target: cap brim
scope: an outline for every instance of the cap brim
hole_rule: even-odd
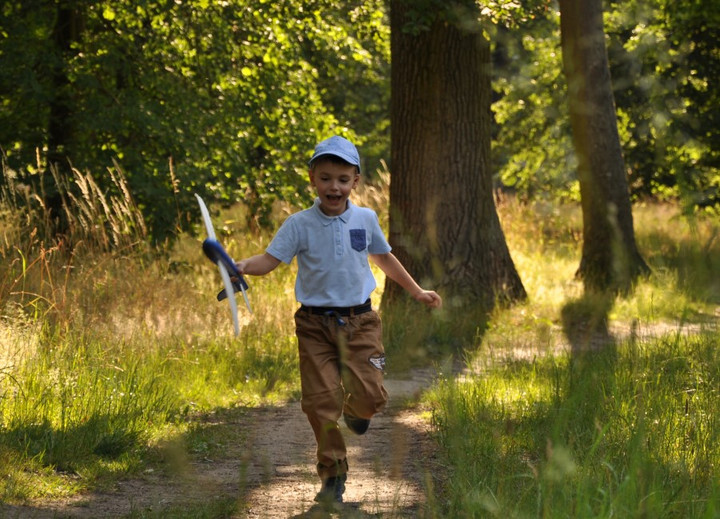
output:
[[[357,167],[360,171],[360,164],[356,163],[356,159],[344,154],[335,152],[323,152],[313,156],[308,162],[309,165],[312,165],[313,162],[320,158],[328,156],[332,156],[337,157],[343,160],[349,164]]]

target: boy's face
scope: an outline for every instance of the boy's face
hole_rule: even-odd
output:
[[[348,198],[351,192],[358,184],[359,176],[357,168],[352,165],[340,164],[327,160],[318,160],[309,171],[310,181],[315,188],[320,201],[320,208],[327,216],[338,216],[346,210]]]

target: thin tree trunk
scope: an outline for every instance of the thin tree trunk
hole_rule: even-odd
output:
[[[44,205],[56,227],[55,232],[60,233],[66,231],[66,223],[63,218],[62,199],[59,186],[55,186],[55,178],[50,168],[56,168],[57,174],[63,177],[70,174],[69,156],[73,141],[71,82],[68,76],[67,63],[73,51],[73,42],[78,40],[83,20],[71,0],[61,0],[57,5],[55,21],[52,34],[55,50],[50,74],[52,89],[49,110],[47,145],[48,145],[47,168],[44,174],[44,187],[41,191],[45,193]]]
[[[71,121],[72,111],[72,100],[70,92],[70,81],[68,77],[67,62],[73,52],[73,43],[78,40],[82,22],[81,17],[71,1],[64,0],[57,3],[56,18],[52,34],[55,50],[54,62],[52,66],[51,77],[53,90],[50,105],[50,114],[48,124],[48,143],[49,155],[48,159],[50,163],[68,161],[67,152],[73,136]]]
[[[626,291],[640,275],[649,270],[638,250],[635,240],[632,211],[624,162],[618,132],[615,106],[609,70],[603,25],[601,0],[560,0],[563,62],[567,82],[573,140],[577,156],[583,216],[583,242],[581,262],[577,274],[584,281],[586,289],[595,290],[616,289]]]

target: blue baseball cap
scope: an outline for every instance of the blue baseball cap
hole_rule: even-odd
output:
[[[360,171],[360,163],[359,154],[355,145],[345,138],[338,136],[334,136],[322,141],[316,145],[314,152],[309,162],[310,165],[318,158],[325,155],[332,155],[340,158],[352,165],[356,166]]]

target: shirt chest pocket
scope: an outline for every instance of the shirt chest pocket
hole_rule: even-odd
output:
[[[364,251],[367,247],[367,240],[366,233],[365,229],[349,229],[350,237],[350,243],[353,250],[359,251]]]

